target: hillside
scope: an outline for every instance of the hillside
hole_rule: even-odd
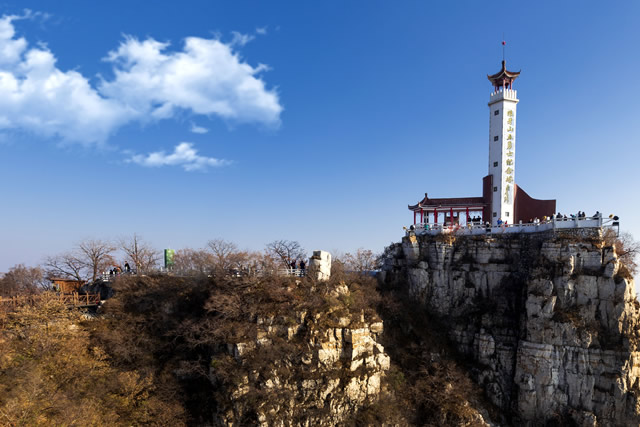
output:
[[[39,305],[1,314],[0,379],[0,419],[6,425],[275,425],[365,425],[385,423],[399,425],[477,425],[489,416],[480,391],[453,357],[455,351],[447,345],[445,336],[422,329],[423,319],[412,319],[412,312],[396,294],[379,294],[375,279],[336,272],[328,283],[271,276],[259,278],[126,277],[114,282],[115,297],[107,301],[96,316],[85,316],[46,299]]]

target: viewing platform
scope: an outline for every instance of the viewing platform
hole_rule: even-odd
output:
[[[48,300],[55,301],[70,307],[85,308],[98,306],[101,302],[99,294],[80,294],[76,292],[67,294],[59,293],[55,294],[47,293],[24,296],[4,297],[0,297],[0,307],[14,309],[19,306],[34,305],[42,301]]]
[[[543,221],[532,223],[504,224],[497,226],[470,222],[464,225],[455,224],[449,225],[444,225],[437,223],[419,223],[408,227],[404,227],[408,233],[413,232],[417,235],[435,235],[452,233],[456,235],[479,235],[513,233],[533,233],[562,230],[579,229],[600,229],[603,227],[619,227],[618,217],[603,218],[601,215],[596,217],[554,218]]]

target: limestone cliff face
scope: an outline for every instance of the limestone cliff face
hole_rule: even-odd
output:
[[[632,279],[623,276],[614,249],[603,247],[601,239],[559,235],[474,237],[418,236],[411,234],[387,250],[381,278],[387,285],[401,287],[433,314],[441,318],[448,327],[448,334],[459,350],[475,361],[473,375],[493,402],[509,414],[513,423],[532,425],[553,418],[571,418],[582,425],[640,425],[640,354],[638,350],[640,313]]]
[[[366,404],[374,403],[381,391],[381,380],[390,366],[390,359],[378,341],[383,331],[383,322],[376,316],[367,315],[362,311],[353,314],[338,302],[350,298],[349,290],[344,284],[331,291],[329,307],[315,313],[299,312],[291,314],[256,317],[253,339],[244,342],[228,344],[225,353],[233,360],[234,370],[241,373],[225,384],[220,379],[228,365],[212,362],[211,377],[214,384],[220,385],[227,405],[219,409],[219,421],[227,426],[254,424],[266,426],[314,426],[318,425],[331,426],[340,424]],[[272,355],[274,346],[288,353],[282,357]]]

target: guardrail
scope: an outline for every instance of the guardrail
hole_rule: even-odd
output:
[[[444,225],[436,223],[419,223],[406,228],[408,232],[412,231],[419,235],[424,234],[429,234],[434,235],[444,233],[454,233],[457,235],[501,234],[502,233],[532,233],[553,230],[585,228],[600,228],[604,226],[618,226],[617,219],[603,219],[601,215],[596,217],[564,218],[554,218],[544,221],[533,223],[505,224],[497,226],[470,223],[465,225]]]
[[[117,273],[113,273],[105,272],[100,275],[100,279],[101,278],[103,282],[109,282],[114,280],[118,277],[123,276],[135,275],[138,274],[133,271],[122,271],[124,272]]]
[[[100,304],[100,294],[79,294],[75,292],[70,294],[39,294],[24,296],[4,297],[0,297],[0,306],[14,308],[18,306],[30,305],[34,305],[47,298],[58,301],[65,305],[73,307],[83,307],[96,306]]]
[[[278,270],[279,275],[287,276],[300,277],[304,277],[306,273],[306,269],[293,269],[289,268],[291,269],[284,269]]]

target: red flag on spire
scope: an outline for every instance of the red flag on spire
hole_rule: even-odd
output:
[[[507,44],[506,43],[505,41],[502,41],[502,44],[503,46]]]

